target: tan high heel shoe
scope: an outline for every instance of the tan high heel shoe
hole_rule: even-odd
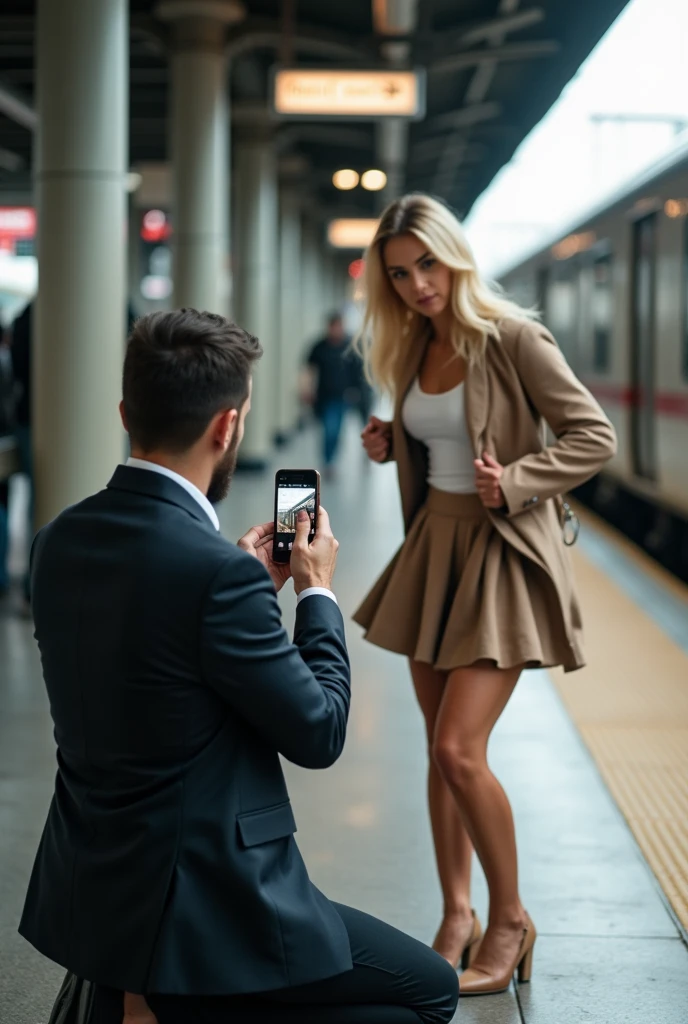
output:
[[[532,921],[527,917],[520,946],[514,959],[507,969],[498,975],[490,974],[478,968],[470,967],[460,976],[459,985],[461,996],[496,994],[507,990],[514,974],[517,969],[519,983],[529,982],[532,974],[533,951],[537,933]]]
[[[462,970],[467,969],[473,961],[479,947],[483,932],[479,919],[477,917],[475,910],[471,910],[472,918],[472,923],[471,932],[467,941],[461,950],[456,961],[449,960],[449,957],[444,957],[457,971],[460,965]],[[434,945],[435,952],[439,952]],[[440,955],[445,956],[441,952]]]
[[[472,910],[473,923],[470,938],[462,950],[460,958],[460,965],[463,972],[470,967],[478,951],[483,934],[482,926],[476,914],[475,910]]]

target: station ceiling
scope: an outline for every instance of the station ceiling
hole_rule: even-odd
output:
[[[283,173],[295,175],[323,214],[367,215],[376,212],[379,197],[360,188],[342,194],[332,186],[332,173],[343,166],[360,171],[381,165],[377,123],[308,122],[271,123],[268,114],[268,71],[280,59],[303,66],[389,67],[394,59],[427,69],[427,111],[424,120],[410,124],[404,152],[404,188],[441,194],[463,216],[532,128],[541,119],[628,0],[434,0],[243,0],[244,19],[228,31],[229,75],[234,146],[258,124],[273,131]],[[172,43],[170,26],[156,17],[157,0],[130,0],[130,166],[165,161],[168,156],[169,54]],[[30,109],[34,100],[35,0],[3,0],[0,9],[0,107],[7,109],[4,96]],[[35,131],[29,125],[0,113],[0,193],[19,193],[28,189]]]

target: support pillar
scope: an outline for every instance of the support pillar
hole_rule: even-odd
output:
[[[104,486],[124,451],[124,436],[118,413],[125,334],[127,117],[128,113],[128,1],[121,0],[37,0],[37,84],[38,140],[35,173],[39,231],[37,247],[40,279],[36,304],[34,343],[34,433],[36,524],[42,526],[65,508]]]
[[[241,20],[245,14],[242,5],[232,0],[216,0],[211,4],[196,0],[163,0],[155,10],[159,18],[173,23],[173,51],[171,61],[171,149],[173,172],[173,252],[174,302],[177,307],[191,306],[214,312],[227,313],[229,301],[226,261],[228,231],[229,127],[227,68],[225,55],[227,26]]]
[[[303,224],[302,239],[302,252],[303,272],[302,287],[303,333],[302,352],[313,345],[324,333],[324,320],[326,313],[322,290],[323,279],[318,231],[312,223],[305,219]]]
[[[277,309],[278,303],[278,282],[277,275],[278,239],[277,178],[274,146],[270,137],[248,137],[239,142],[236,153],[237,200],[234,221],[237,233],[235,306],[237,322],[259,338],[264,350],[264,356],[254,371],[252,409],[247,421],[245,437],[240,452],[240,467],[247,469],[264,469],[268,463],[277,426],[276,405],[277,377],[279,369]]]
[[[277,406],[278,410],[277,437],[278,442],[286,440],[294,429],[299,417],[299,387],[304,345],[301,294],[302,266],[301,251],[301,219],[300,202],[293,190],[284,188],[280,196],[280,250],[279,352],[277,394]]]

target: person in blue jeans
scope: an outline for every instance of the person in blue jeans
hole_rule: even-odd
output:
[[[336,458],[342,427],[347,406],[347,396],[352,384],[352,365],[350,351],[350,340],[345,333],[342,316],[339,312],[333,312],[328,319],[326,335],[313,346],[308,357],[308,365],[316,375],[314,403],[315,414],[321,422],[323,431],[323,457],[326,474],[331,475],[333,464]]]

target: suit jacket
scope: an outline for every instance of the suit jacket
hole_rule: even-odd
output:
[[[466,425],[476,458],[486,451],[505,467],[500,483],[507,503],[506,511],[487,509],[491,522],[508,543],[528,559],[540,566],[550,579],[568,641],[570,657],[563,667],[573,669],[584,663],[580,642],[581,618],[574,587],[568,549],[564,546],[557,502],[552,500],[592,477],[617,450],[613,427],[592,395],[574,375],[549,331],[537,322],[506,319],[500,323],[500,339],[489,338],[484,359],[469,366],[464,387]],[[404,400],[422,364],[427,342],[412,345],[401,355],[403,372],[396,400],[392,431],[392,457],[397,463],[404,521],[407,531],[427,496],[427,447],[407,434],[401,416]],[[545,444],[547,424],[556,438],[552,445]]]
[[[345,926],[329,901],[312,885],[293,836],[296,827],[278,754],[304,767],[324,768],[336,761],[344,745],[350,695],[350,677],[342,617],[336,603],[324,596],[309,596],[298,605],[293,645],[285,635],[273,583],[261,563],[220,537],[197,502],[173,480],[138,468],[118,467],[107,489],[68,509],[37,535],[32,558],[32,598],[36,633],[55,727],[58,767],[54,794],[29,886],[20,931],[41,952],[80,977],[122,990],[186,994],[257,992],[314,981],[352,968]]]

